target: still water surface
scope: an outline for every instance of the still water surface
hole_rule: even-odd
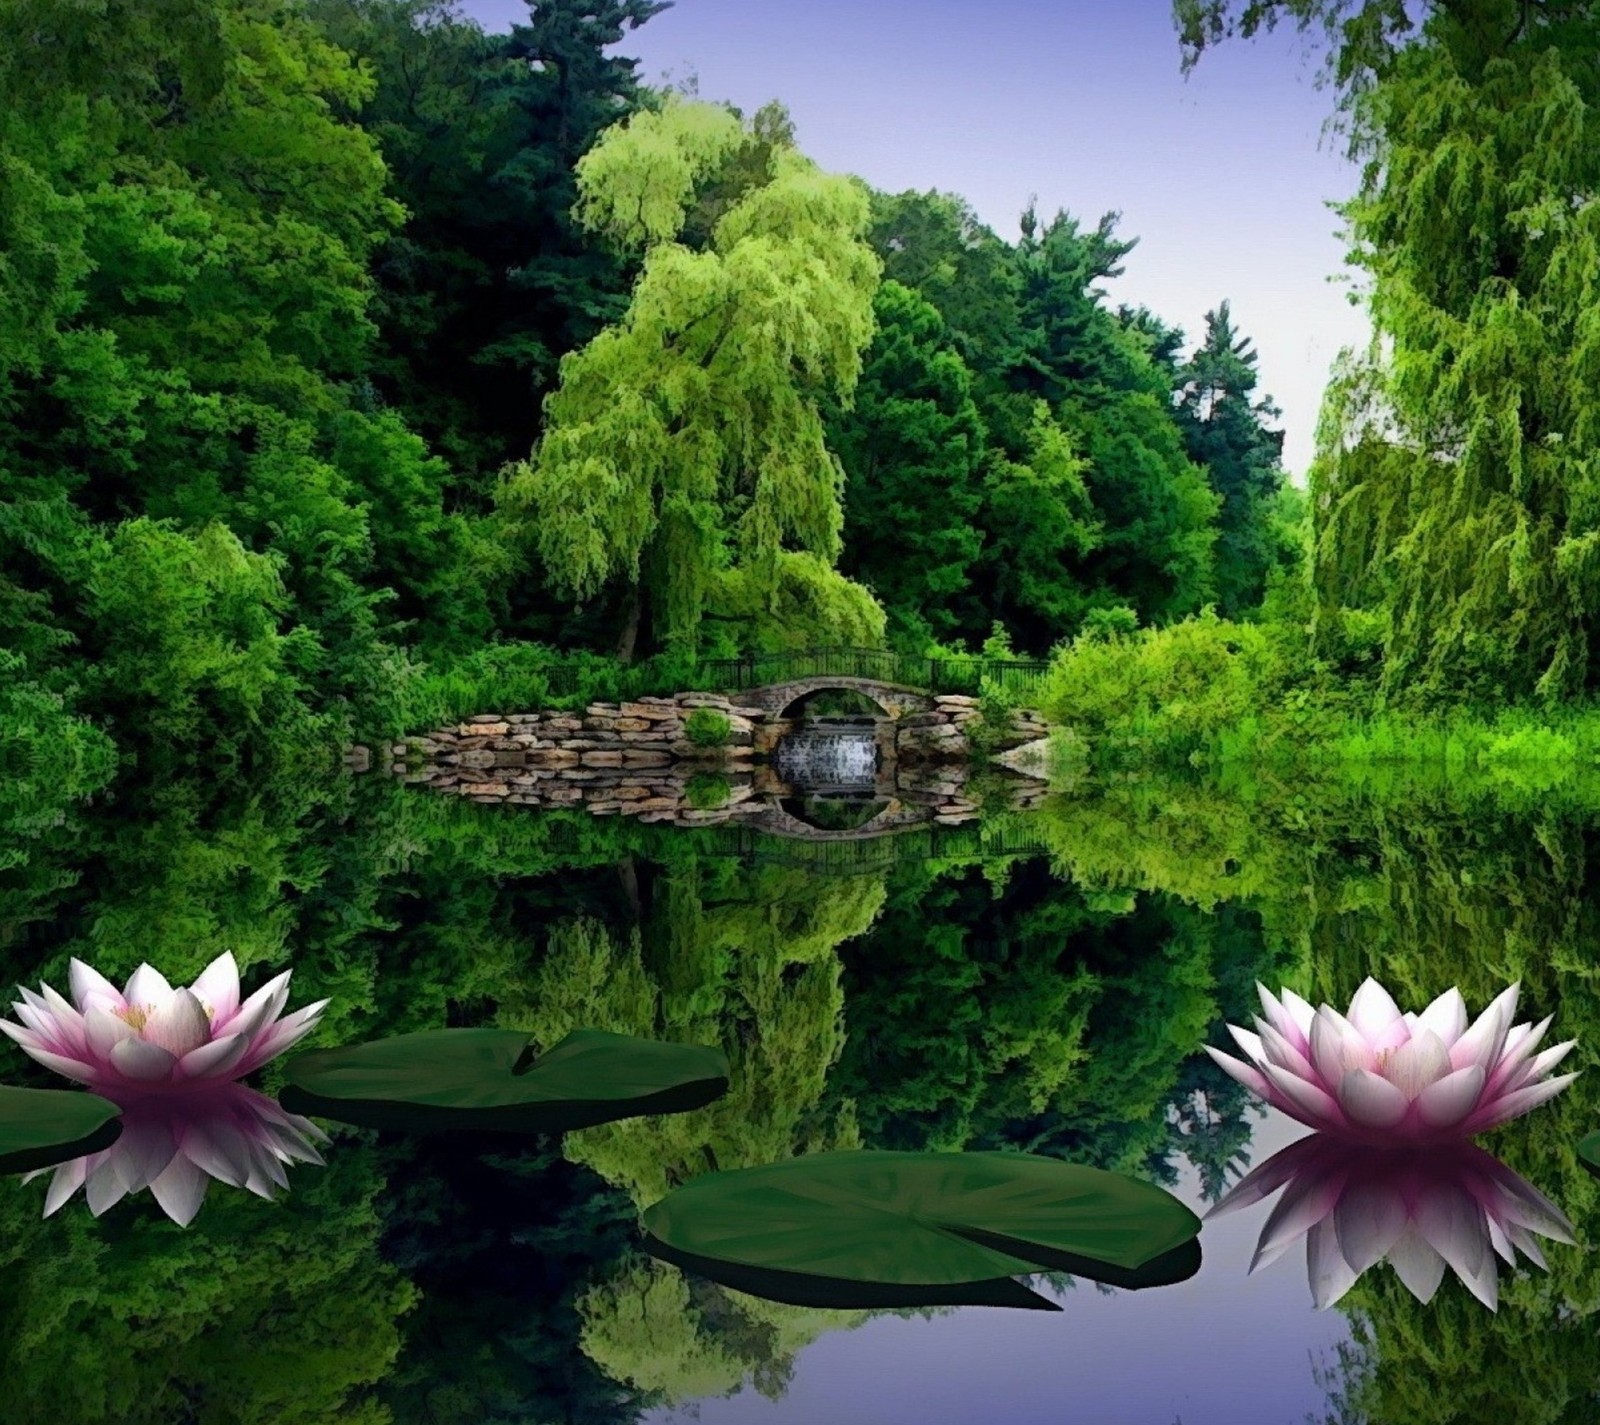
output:
[[[726,1291],[640,1253],[637,1213],[696,1175],[834,1148],[1026,1149],[1159,1181],[1201,1212],[1241,1170],[1302,1135],[1298,1124],[1259,1112],[1199,1051],[1253,1014],[1256,979],[1343,1003],[1369,972],[1409,1004],[1458,983],[1474,1012],[1514,978],[1524,980],[1524,1018],[1553,1013],[1584,1065],[1600,1040],[1594,820],[1550,795],[1519,799],[1504,789],[1324,789],[1139,782],[1061,794],[1029,818],[985,823],[993,846],[1037,845],[1031,854],[988,854],[969,836],[950,857],[864,849],[858,864],[777,842],[732,853],[715,835],[461,802],[366,781],[250,796],[179,787],[86,809],[73,821],[17,841],[0,877],[0,945],[13,981],[62,985],[74,954],[120,979],[146,959],[183,981],[224,948],[238,954],[249,986],[292,967],[295,1003],[331,998],[317,1043],[336,1044],[443,1026],[503,1025],[550,1045],[578,1026],[724,1047],[733,1069],[729,1094],[695,1113],[628,1121],[535,1143],[335,1132],[323,1167],[299,1166],[275,1203],[215,1184],[191,1227],[176,1227],[141,1193],[95,1220],[80,1197],[44,1220],[42,1183],[0,1182],[0,1372],[18,1420],[254,1422],[835,1422],[840,1425],[937,1425],[969,1421],[1241,1422],[1586,1421],[1600,1418],[1599,1282],[1588,1246],[1597,1196],[1572,1147],[1600,1118],[1592,1077],[1485,1144],[1566,1210],[1579,1245],[1548,1245],[1549,1272],[1501,1269],[1499,1310],[1491,1314],[1451,1276],[1424,1306],[1380,1263],[1332,1311],[1313,1310],[1303,1248],[1247,1275],[1266,1204],[1207,1223],[1196,1277],[1138,1294],[1043,1280],[1060,1314],[983,1308],[872,1314],[791,1307]],[[53,1087],[50,1077],[7,1047],[0,1082]]]

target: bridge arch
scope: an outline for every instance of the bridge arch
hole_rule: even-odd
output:
[[[737,697],[742,705],[760,708],[773,718],[782,718],[799,702],[818,693],[830,691],[850,691],[865,697],[879,707],[887,718],[897,720],[908,713],[931,710],[935,705],[932,695],[912,687],[872,679],[835,675],[815,675],[738,692]]]

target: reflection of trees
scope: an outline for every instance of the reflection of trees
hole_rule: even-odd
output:
[[[1535,1017],[1554,1012],[1556,1034],[1581,1040],[1577,1056],[1594,1053],[1584,1030],[1600,1021],[1600,914],[1593,816],[1577,808],[1540,810],[1513,785],[1418,779],[1365,786],[1260,780],[1233,784],[1151,781],[1052,807],[1043,819],[1060,862],[1089,885],[1117,884],[1119,855],[1133,884],[1169,890],[1202,903],[1236,902],[1258,913],[1278,963],[1304,967],[1287,981],[1316,998],[1342,1004],[1370,972],[1405,1002],[1423,1003],[1455,983],[1475,1011],[1513,979],[1523,980],[1523,1008]],[[1357,1337],[1333,1371],[1330,1420],[1465,1425],[1498,1418],[1561,1425],[1591,1420],[1600,1390],[1600,1360],[1592,1346],[1600,1302],[1600,1273],[1590,1251],[1553,1244],[1546,1251],[1551,1271],[1504,1278],[1500,1311],[1491,1315],[1452,1279],[1424,1306],[1382,1268],[1362,1280],[1346,1299]],[[1581,1229],[1600,1209],[1600,1186],[1578,1167],[1572,1145],[1600,1120],[1600,1083],[1588,1073],[1549,1106],[1484,1141],[1486,1146],[1558,1203]]]
[[[895,881],[886,911],[866,937],[848,947],[847,1047],[833,1089],[854,1100],[864,1138],[874,1145],[905,1148],[1022,1146],[1110,1167],[1139,1168],[1176,1147],[1167,1109],[1182,1105],[1192,1130],[1201,1126],[1194,1095],[1210,1094],[1202,1130],[1181,1144],[1191,1155],[1231,1157],[1246,1136],[1241,1101],[1194,1053],[1221,1008],[1236,1013],[1262,965],[1259,925],[1249,912],[1231,910],[1207,917],[1163,894],[1116,898],[1086,893],[1036,861],[1019,864],[997,885],[973,870],[916,869]]]
[[[882,879],[859,876],[819,882],[795,870],[703,862],[671,866],[654,879],[640,929],[625,937],[588,918],[553,926],[545,956],[529,979],[500,1002],[501,1021],[526,1027],[546,1046],[579,1025],[723,1047],[730,1057],[730,1091],[718,1102],[695,1113],[624,1121],[568,1135],[563,1151],[627,1193],[640,1209],[698,1173],[753,1165],[856,1142],[849,1119],[820,1111],[829,1072],[841,1048],[843,995],[836,946],[866,931],[883,901]],[[727,1392],[749,1377],[760,1389],[777,1390],[785,1380],[793,1353],[822,1330],[855,1319],[842,1313],[809,1312],[731,1295],[708,1283],[690,1282],[674,1269],[641,1259],[591,1290],[582,1300],[584,1349],[613,1376],[677,1401]]]
[[[389,1370],[400,1347],[399,1319],[416,1297],[402,1275],[378,1256],[382,1174],[373,1153],[348,1142],[322,1168],[298,1174],[292,1191],[273,1205],[239,1192],[216,1193],[191,1228],[181,1229],[152,1211],[122,1208],[98,1222],[78,1208],[41,1221],[42,1184],[0,1183],[0,1370],[10,1419],[159,1425],[198,1420],[257,1425],[321,1425],[331,1419],[379,1425],[388,1415],[366,1396]]]

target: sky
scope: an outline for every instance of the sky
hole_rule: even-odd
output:
[[[1263,393],[1282,408],[1286,469],[1300,483],[1311,456],[1318,408],[1330,365],[1341,347],[1366,344],[1366,313],[1354,305],[1338,217],[1326,204],[1352,195],[1359,179],[1338,135],[1323,132],[1334,92],[1312,86],[1321,59],[1291,26],[1209,50],[1185,80],[1168,0],[676,0],[674,6],[627,36],[615,51],[638,59],[645,83],[696,79],[701,98],[730,101],[748,114],[775,98],[790,108],[801,149],[827,170],[850,172],[887,191],[937,189],[962,195],[993,230],[1012,240],[1031,196],[1045,218],[1063,207],[1089,228],[1107,211],[1119,211],[1118,235],[1140,240],[1106,288],[1112,303],[1143,304],[1187,334],[1186,350],[1204,337],[1206,312],[1228,299],[1236,330],[1255,343]],[[462,8],[492,30],[526,16],[525,0],[464,0]]]

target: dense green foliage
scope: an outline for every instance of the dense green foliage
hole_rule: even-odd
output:
[[[692,681],[695,656],[830,644],[974,647],[1002,623],[1020,651],[1042,653],[1098,609],[1125,606],[1157,625],[1219,600],[1230,615],[1254,606],[1275,546],[1264,502],[1279,478],[1267,404],[1249,405],[1248,355],[1225,319],[1188,366],[1175,333],[1146,312],[1110,312],[1098,287],[1134,245],[1062,214],[1004,242],[947,196],[876,194],[805,159],[780,106],[746,119],[727,107],[646,89],[614,46],[663,7],[655,0],[540,0],[509,33],[489,35],[440,0],[167,0],[153,7],[114,2],[90,25],[71,0],[29,0],[0,14],[0,411],[0,655],[32,711],[8,732],[46,743],[39,708],[93,723],[149,771],[196,758],[287,766],[327,757],[350,733],[387,737],[512,692],[600,695],[608,656],[673,651],[634,687]],[[111,766],[91,758],[80,775],[104,782]]]

